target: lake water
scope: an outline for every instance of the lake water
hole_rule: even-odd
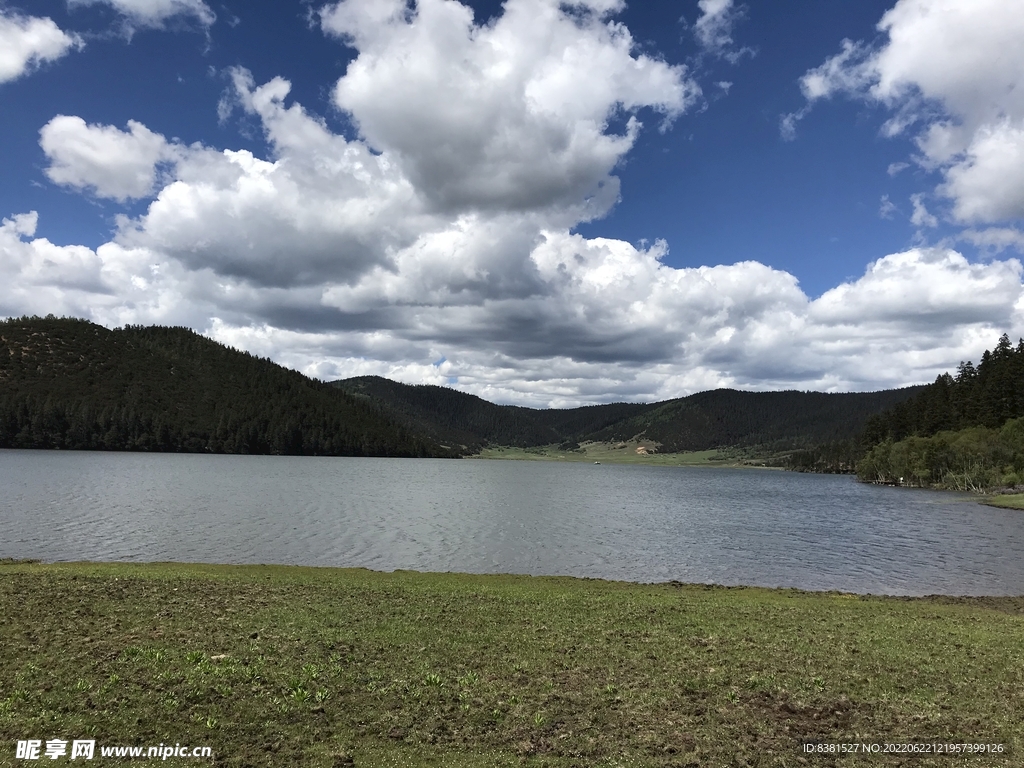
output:
[[[442,571],[568,575],[646,582],[671,580],[894,594],[1024,594],[1024,513],[981,506],[962,495],[861,485],[849,477],[721,468],[681,468],[507,461],[368,459],[20,451],[0,451],[0,557],[70,560],[109,560],[292,564]]]

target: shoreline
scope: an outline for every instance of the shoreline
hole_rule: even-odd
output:
[[[978,502],[984,505],[1002,509],[1024,510],[1024,494],[1018,493],[998,493],[994,494],[985,494]]]
[[[313,579],[319,576],[361,574],[384,577],[405,575],[426,578],[477,579],[516,582],[560,582],[583,585],[591,584],[611,586],[624,589],[666,588],[711,591],[756,591],[779,595],[852,599],[904,601],[939,601],[979,602],[1024,600],[1024,594],[969,594],[936,592],[921,594],[858,592],[835,589],[809,589],[791,586],[766,586],[754,584],[725,584],[717,582],[685,582],[674,579],[646,582],[560,574],[536,574],[509,572],[494,573],[462,571],[424,571],[404,568],[380,570],[362,566],[332,566],[279,563],[222,563],[190,561],[84,560],[67,560],[51,561],[34,558],[0,557],[0,575],[8,568],[33,568],[103,573],[108,570],[133,569],[158,571],[165,570],[201,573],[208,575],[243,575],[247,572],[255,572],[297,576]]]
[[[582,443],[577,450],[562,450],[556,445],[540,446],[529,448],[502,446],[484,448],[479,453],[463,457],[469,459],[500,460],[549,461],[569,463],[592,463],[648,466],[707,467],[784,470],[782,466],[767,466],[770,457],[756,457],[744,454],[743,450],[728,448],[684,452],[660,453],[656,445],[648,441],[633,441],[613,443]],[[641,446],[645,452],[637,453]]]

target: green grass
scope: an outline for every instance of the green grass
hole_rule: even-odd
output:
[[[1024,510],[1024,494],[1004,494],[1000,495],[989,496],[981,499],[981,503],[991,506],[1010,509]]]
[[[765,589],[616,583],[592,580],[250,566],[3,563],[0,569],[0,765],[13,764],[16,739],[95,738],[99,744],[187,744],[212,746],[217,766],[450,766],[640,767],[849,765],[1020,766],[1024,729],[1024,598],[899,599]],[[1006,744],[1006,755],[977,758],[806,756],[800,750],[804,740],[901,742],[962,741]]]
[[[742,449],[717,449],[678,453],[661,453],[637,454],[637,448],[641,446],[649,450],[657,448],[651,441],[629,441],[625,442],[586,442],[581,444],[579,449],[572,451],[559,449],[558,444],[528,448],[508,447],[494,447],[486,448],[472,458],[527,460],[640,464],[656,466],[764,466],[766,460]]]

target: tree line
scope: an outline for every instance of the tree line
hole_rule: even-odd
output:
[[[955,375],[944,373],[914,397],[868,420],[862,438],[862,456],[856,465],[858,477],[864,481],[980,491],[1003,486],[1016,486],[1024,477],[1024,339],[1013,345],[1008,335],[1003,334],[994,348],[984,352],[977,367],[970,361],[960,363]]]

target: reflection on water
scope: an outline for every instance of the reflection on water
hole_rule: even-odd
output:
[[[275,563],[489,573],[561,574],[645,582],[673,580],[901,594],[1024,594],[1024,513],[981,506],[959,495],[867,486],[845,477],[748,470],[522,462],[219,456],[68,452],[0,451],[0,557],[56,559]]]

